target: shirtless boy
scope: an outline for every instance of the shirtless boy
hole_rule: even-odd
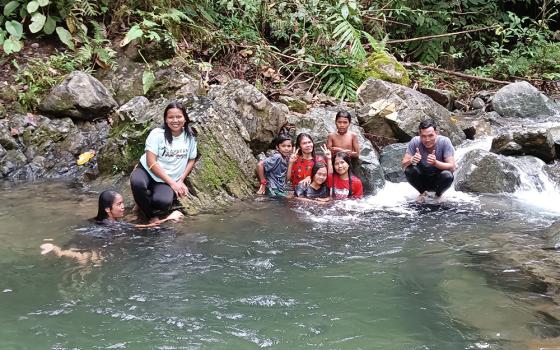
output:
[[[346,152],[351,158],[358,158],[360,150],[357,135],[353,132],[349,131],[351,117],[349,113],[345,111],[341,111],[336,114],[335,121],[337,132],[335,133],[329,133],[327,140],[327,146],[333,154],[333,159],[337,152]]]

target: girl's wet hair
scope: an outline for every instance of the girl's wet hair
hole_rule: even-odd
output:
[[[164,136],[168,143],[171,144],[173,139],[173,136],[171,130],[167,124],[166,120],[167,113],[169,109],[177,108],[177,109],[181,110],[183,115],[185,119],[184,132],[185,130],[185,137],[189,137],[194,136],[193,132],[189,126],[190,122],[187,112],[181,102],[177,101],[171,101],[166,107],[164,111],[164,121],[163,126],[164,132]]]
[[[292,138],[288,135],[281,133],[273,140],[273,144],[275,148],[280,144],[288,140],[292,142]]]
[[[319,170],[323,168],[327,168],[327,166],[325,163],[321,162],[316,162],[313,166],[311,172],[311,180],[313,181],[315,176],[318,171]]]
[[[111,208],[116,198],[119,193],[115,191],[111,190],[105,190],[100,193],[98,203],[98,212],[96,218],[95,216],[95,221],[101,222],[108,219],[108,214],[106,211],[107,208]]]
[[[345,118],[348,119],[349,122],[351,122],[351,116],[349,112],[345,111],[340,111],[336,114],[335,119],[335,121],[341,118]]]
[[[312,157],[313,160],[315,160],[315,144],[310,134],[306,133],[300,133],[296,138],[295,146],[299,148],[298,154],[301,156],[303,155],[302,150],[301,143],[305,137],[309,139],[313,144]]]
[[[348,168],[349,186],[349,192],[348,197],[349,199],[352,195],[352,168],[351,159],[348,153],[344,152],[338,152],[334,158],[333,156],[333,168],[335,162],[338,157],[348,164]]]

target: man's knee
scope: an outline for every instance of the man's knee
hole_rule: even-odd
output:
[[[448,170],[444,170],[439,174],[440,180],[446,183],[452,183],[454,179],[454,176],[452,172]]]
[[[407,179],[408,179],[419,176],[421,172],[417,165],[411,165],[407,167],[404,172]]]

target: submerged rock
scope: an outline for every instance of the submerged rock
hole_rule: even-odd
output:
[[[520,174],[516,167],[509,162],[502,156],[489,152],[481,150],[472,150],[467,153],[460,164],[458,169],[455,173],[455,189],[459,191],[479,193],[500,193],[505,192],[510,193],[514,192],[521,182]]]
[[[501,116],[507,117],[528,118],[537,119],[535,118],[560,117],[560,106],[540,92],[528,82],[523,81],[510,84],[497,91],[492,100],[492,104],[494,111],[498,112]]]
[[[421,121],[429,118],[435,121],[441,134],[450,138],[455,146],[465,139],[465,134],[451,117],[451,113],[442,106],[427,96],[415,90],[399,85],[375,79],[368,79],[357,89],[358,100],[356,109],[359,121],[366,132],[383,137],[395,138],[402,142],[407,142],[418,133],[418,126]]]
[[[40,103],[39,109],[44,112],[55,117],[67,117],[84,120],[92,120],[106,117],[118,105],[109,92],[97,79],[86,73],[79,71],[74,71],[67,76],[62,83],[54,87],[51,91]]]

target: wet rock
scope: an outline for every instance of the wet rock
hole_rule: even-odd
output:
[[[406,151],[408,144],[406,143],[397,143],[386,146],[383,149],[380,156],[380,163],[386,180],[393,182],[407,182],[406,178],[401,166],[401,162],[404,155]]]
[[[79,71],[74,71],[68,75],[62,83],[54,87],[48,95],[40,102],[39,109],[44,112],[55,117],[67,117],[84,120],[91,120],[106,117],[118,105],[109,92],[97,79],[86,73]]]
[[[363,131],[357,124],[354,117],[349,130],[357,134],[360,147],[360,154],[359,159],[355,165],[356,174],[361,178],[364,185],[364,190],[369,193],[375,193],[384,186],[385,182],[384,176],[379,161],[379,155],[369,140],[363,136]],[[327,137],[330,132],[336,132],[335,118],[336,114],[341,108],[321,107],[314,107],[306,115],[290,115],[287,121],[295,126],[295,135],[303,132],[308,133],[312,136],[315,144],[316,150],[320,150],[320,146],[326,143]]]
[[[547,136],[547,140],[550,145],[553,146],[555,155],[557,159],[560,158],[560,127],[553,127],[548,129]]]
[[[516,167],[507,161],[505,157],[489,152],[481,150],[472,150],[465,155],[455,174],[455,189],[459,191],[479,193],[504,193],[502,192],[512,193],[521,184],[520,174]]]
[[[19,148],[19,145],[17,140],[17,136],[15,137],[13,136],[11,126],[10,128],[10,123],[6,120],[0,120],[0,146],[1,146],[7,150],[10,150]]]
[[[557,189],[560,189],[560,163],[556,162],[555,163],[547,165],[544,166],[543,169],[546,174],[549,178],[555,185]]]
[[[424,94],[428,96],[436,102],[450,111],[455,110],[454,105],[456,98],[452,91],[446,90],[427,88],[420,88],[419,91]]]
[[[253,86],[245,81],[239,80],[234,80],[223,86],[213,86],[207,96],[223,109],[231,111],[237,116],[237,122],[241,123],[240,130],[245,130],[245,133],[241,135],[250,143],[250,147],[256,154],[266,150],[272,141],[286,122],[286,117],[289,112],[288,108],[284,105],[279,103],[273,103],[266,98],[266,96],[259,91]]]
[[[516,155],[531,155],[539,158],[546,162],[552,161],[555,157],[555,146],[553,142],[549,137],[548,129],[543,128],[524,128],[526,129],[510,130],[502,130],[492,141],[491,151],[498,154],[513,156]]]
[[[560,116],[560,106],[540,92],[533,86],[527,82],[522,81],[510,84],[497,91],[492,100],[492,104],[494,111],[498,112],[501,116],[507,117],[528,118],[536,119],[556,116]]]
[[[415,90],[399,85],[375,79],[368,79],[357,89],[358,100],[356,109],[359,121],[366,132],[383,137],[395,138],[402,142],[407,142],[418,133],[418,125],[422,120],[430,118],[435,121],[441,134],[449,137],[454,144],[458,144],[466,138],[463,132],[451,118],[451,113],[446,109],[427,96]],[[387,114],[391,110],[395,111]]]
[[[7,150],[5,156],[0,159],[0,172],[3,177],[7,177],[12,173],[19,168],[23,167],[27,162],[27,158],[24,153],[20,150],[16,149],[10,149],[12,150]]]

